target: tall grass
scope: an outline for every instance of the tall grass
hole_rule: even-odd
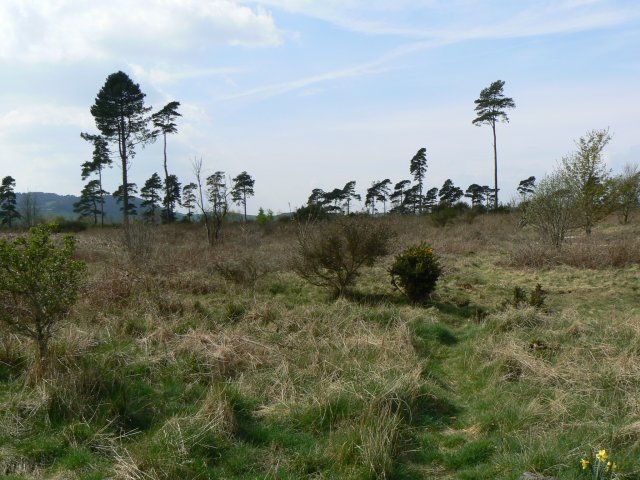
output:
[[[516,217],[486,215],[436,228],[426,218],[384,218],[397,233],[389,255],[364,270],[351,295],[334,301],[288,269],[296,237],[295,225],[277,224],[266,231],[253,225],[230,225],[221,244],[211,250],[197,225],[156,227],[144,262],[121,249],[117,231],[88,230],[79,234],[77,255],[90,265],[82,296],[52,345],[56,362],[45,384],[29,386],[30,350],[24,340],[0,331],[0,475],[9,478],[54,478],[185,479],[215,478],[476,479],[518,478],[525,470],[574,479],[582,455],[593,447],[614,450],[622,478],[636,478],[640,451],[640,360],[637,259],[634,248],[637,225],[602,227],[590,239],[573,239],[558,253],[526,251],[525,245],[535,246],[535,237],[517,227]],[[395,255],[409,245],[425,241],[441,256],[445,272],[428,304],[414,307],[391,286],[387,271]],[[539,282],[548,293],[544,308],[506,306],[516,286],[528,292]]]

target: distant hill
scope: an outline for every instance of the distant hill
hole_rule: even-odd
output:
[[[80,200],[80,196],[70,195],[61,195],[53,193],[41,192],[30,192],[29,194],[35,197],[38,215],[46,219],[58,217],[63,217],[67,219],[77,219],[78,215],[73,210],[73,204]],[[119,223],[122,217],[122,213],[120,209],[120,205],[113,196],[109,195],[105,197],[105,222],[110,223]],[[227,221],[243,221],[243,215],[232,211],[228,213]],[[25,193],[16,193],[18,209],[20,210],[24,200]],[[141,199],[133,196],[132,201],[140,212],[140,207]],[[251,221],[255,220],[255,215],[247,215],[247,219]],[[182,218],[184,214],[177,212],[177,218]]]
[[[70,195],[59,195],[54,193],[38,192],[29,192],[35,199],[37,212],[41,216],[47,219],[57,217],[63,217],[67,219],[75,219],[79,217],[73,210],[73,204],[80,200],[80,196]],[[105,221],[109,223],[118,223],[122,216],[119,205],[113,196],[109,195],[105,197],[105,204],[104,208],[105,214]],[[20,210],[26,194],[22,193],[16,193],[18,210]],[[133,197],[132,201],[138,209],[141,201],[139,198]]]

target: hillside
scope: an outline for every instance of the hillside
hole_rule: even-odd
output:
[[[38,214],[44,218],[63,217],[69,219],[74,219],[79,216],[73,211],[73,205],[80,200],[79,196],[69,195],[61,195],[53,193],[41,192],[31,192],[28,194],[35,198],[36,206]],[[105,213],[105,221],[108,223],[118,223],[122,215],[119,204],[113,196],[109,195],[105,197],[105,203],[104,207]],[[18,209],[24,204],[25,193],[16,193]],[[141,200],[134,197],[132,200],[135,205],[139,207]]]
[[[79,196],[69,195],[61,195],[53,193],[39,192],[30,192],[29,194],[35,198],[38,213],[42,218],[47,219],[58,217],[63,217],[67,219],[75,219],[79,216],[73,211],[73,204],[79,201]],[[105,197],[105,223],[120,223],[122,215],[119,204],[113,196],[110,195]],[[232,211],[228,213],[227,221],[241,221],[243,218],[240,213]],[[16,193],[18,209],[21,209],[24,202],[25,193]],[[132,200],[140,212],[140,204],[142,200],[134,196]],[[180,212],[176,213],[178,219],[183,218],[185,214]],[[256,215],[247,215],[247,220],[254,220]]]

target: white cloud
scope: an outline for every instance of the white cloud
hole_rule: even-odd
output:
[[[26,106],[11,110],[7,112],[0,114],[0,131],[7,133],[8,131],[13,130],[26,129],[37,126],[58,127],[74,126],[80,129],[87,129],[92,127],[93,121],[88,108],[78,108],[76,107],[51,105]]]
[[[185,80],[203,77],[216,76],[226,77],[232,75],[243,73],[242,69],[231,67],[190,68],[186,68],[178,67],[173,69],[163,68],[146,68],[140,64],[131,63],[129,65],[136,79],[142,82],[148,82],[156,86],[170,84]]]
[[[32,62],[52,62],[107,58],[126,58],[134,53],[149,55],[153,53],[174,54],[205,51],[211,45],[226,45],[252,47],[266,47],[279,45],[282,41],[282,33],[276,26],[271,14],[260,6],[253,8],[241,5],[233,0],[113,0],[106,2],[86,0],[4,0],[0,4],[0,58]]]
[[[228,95],[221,97],[220,100],[232,100],[255,97],[261,99],[267,98],[302,89],[318,84],[330,81],[335,81],[341,79],[381,73],[390,70],[390,67],[385,67],[381,65],[387,61],[387,55],[371,62],[366,63],[349,67],[339,70],[330,71],[322,74],[311,76],[289,81],[261,86],[241,92]]]
[[[609,27],[640,16],[638,5],[622,7],[616,2],[603,0],[556,0],[545,2],[516,2],[506,6],[503,1],[475,0],[379,0],[245,0],[246,3],[258,3],[327,21],[347,30],[373,35],[392,35],[411,38],[458,41],[487,38],[507,38],[542,35]],[[461,23],[461,17],[467,19]]]

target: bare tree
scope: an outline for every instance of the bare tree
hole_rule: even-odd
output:
[[[202,174],[202,158],[193,160],[192,166],[194,175],[196,177],[197,193],[195,200],[196,205],[200,212],[207,234],[207,240],[209,245],[212,246],[215,242],[212,225],[212,219],[210,214],[207,209],[208,205],[206,202],[206,198],[204,194],[204,190]]]

